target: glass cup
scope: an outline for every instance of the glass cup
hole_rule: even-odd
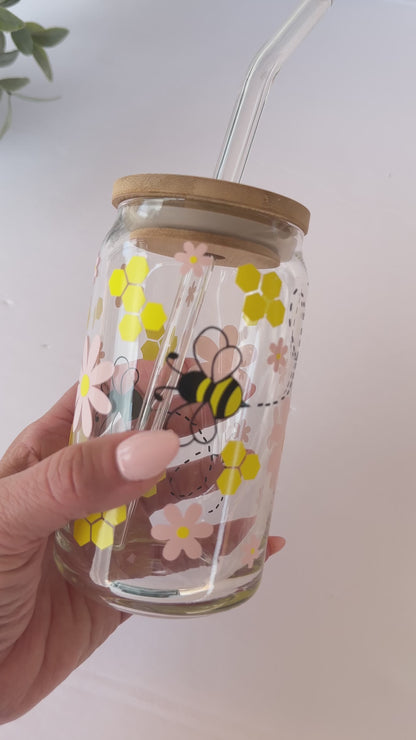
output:
[[[62,575],[89,594],[127,612],[177,616],[205,614],[240,604],[252,595],[260,583],[304,316],[307,281],[301,242],[308,229],[309,212],[297,202],[276,194],[244,185],[203,178],[168,175],[142,175],[122,178],[114,184],[113,198],[118,214],[97,258],[71,441],[74,445],[93,437],[132,429],[171,428],[180,436],[180,450],[159,482],[131,505],[93,513],[88,518],[69,523],[56,534],[55,558]]]

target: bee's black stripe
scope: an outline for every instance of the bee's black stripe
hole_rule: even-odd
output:
[[[215,388],[215,383],[211,381],[207,387],[204,392],[203,399],[203,403],[208,403],[210,400],[212,395]]]
[[[215,396],[212,400],[211,407],[215,418],[225,418],[226,414],[226,409],[228,401],[238,384],[233,377],[229,377],[215,384]]]

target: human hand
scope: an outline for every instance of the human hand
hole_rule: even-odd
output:
[[[67,582],[58,572],[53,559],[53,532],[71,520],[85,517],[93,511],[111,509],[131,501],[154,485],[178,450],[178,437],[172,432],[129,432],[108,435],[77,445],[67,446],[73,416],[76,388],[72,387],[52,409],[18,436],[0,462],[0,723],[10,721],[23,714],[43,698],[78,666],[126,619],[127,615],[90,598]],[[268,542],[267,557],[278,551],[285,545],[281,537],[270,537]],[[129,456],[130,445],[136,449]]]

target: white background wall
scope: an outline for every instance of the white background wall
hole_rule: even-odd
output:
[[[305,243],[311,290],[272,531],[288,538],[285,550],[267,565],[261,590],[244,607],[197,621],[132,618],[94,656],[30,714],[0,730],[4,740],[112,738],[264,740],[414,740],[416,733],[416,577],[415,383],[416,155],[416,0],[339,0],[282,70],[271,91],[244,180],[298,199],[312,209],[311,231]],[[15,102],[13,128],[0,145],[0,212],[1,450],[26,423],[42,413],[77,377],[96,251],[113,218],[110,196],[113,180],[122,175],[148,171],[211,175],[233,103],[251,57],[296,4],[290,0],[118,0],[24,1],[13,9],[26,19],[71,28],[70,38],[50,52],[60,101],[48,104]],[[33,77],[32,94],[50,94],[50,88],[26,58],[14,70]]]

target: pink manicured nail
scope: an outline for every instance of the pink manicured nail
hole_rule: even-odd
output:
[[[129,480],[145,480],[157,476],[164,471],[168,463],[173,459],[179,448],[179,438],[172,430],[166,431],[143,431],[133,435],[119,444],[116,450],[116,462],[123,477]]]

